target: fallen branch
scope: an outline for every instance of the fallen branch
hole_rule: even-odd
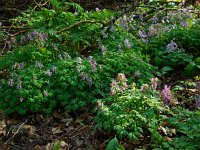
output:
[[[10,26],[1,26],[0,29],[30,29],[27,27],[22,27]]]
[[[83,23],[98,23],[103,24],[101,21],[97,20],[83,20],[79,21],[73,24],[68,27],[62,29],[56,32],[58,34],[65,31],[70,29]]]

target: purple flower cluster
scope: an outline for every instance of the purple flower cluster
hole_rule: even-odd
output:
[[[176,43],[172,40],[166,47],[167,50],[170,51],[174,52],[175,51],[179,48],[178,47],[177,43]]]
[[[158,17],[156,16],[155,15],[152,19],[153,24],[157,24],[158,20]]]
[[[40,69],[44,67],[43,64],[37,61],[35,63],[35,67]]]
[[[12,87],[14,84],[14,80],[13,79],[9,79],[8,84],[8,86]]]
[[[14,36],[10,35],[7,40],[6,42],[7,46],[7,47],[9,50],[15,47],[16,47],[17,44],[16,39]]]
[[[23,69],[25,65],[22,61],[22,63],[15,62],[13,66],[12,65],[12,69]]]
[[[119,21],[120,21],[120,26],[123,28],[127,28],[128,27],[128,23],[127,16],[125,15],[122,17],[121,17]]]
[[[17,85],[16,88],[18,89],[16,90],[21,90],[22,88],[22,82],[18,76],[17,83],[16,81]],[[12,78],[8,80],[8,85],[9,87],[13,87],[14,86],[14,82],[15,83],[13,78]]]
[[[165,85],[161,92],[161,97],[164,105],[166,105],[170,104],[173,100],[173,96],[170,89],[170,86]]]
[[[46,39],[47,41],[47,33],[40,33],[36,31],[32,31],[34,32],[27,34],[29,35],[23,36],[22,36],[20,40],[20,44],[24,44],[29,41],[33,42],[37,39],[41,40],[39,41],[41,42],[45,42]]]
[[[156,33],[156,31],[154,27],[152,26],[150,26],[148,30],[148,36],[151,37],[155,35]]]
[[[50,77],[55,73],[56,73],[57,69],[57,68],[54,64],[51,69],[47,70],[45,74]]]
[[[89,77],[89,75],[84,72],[82,72],[81,75],[81,80],[84,80],[82,81],[86,80],[88,83],[90,87],[93,83],[93,81],[91,77]]]
[[[189,23],[186,21],[182,21],[181,24],[182,27],[187,28],[189,27]]]
[[[91,70],[93,73],[96,69],[97,64],[96,60],[93,59],[91,55],[90,57],[89,55],[88,60],[91,66]]]
[[[96,12],[100,12],[100,9],[97,7],[95,8]]]
[[[76,71],[78,75],[79,73],[79,77],[80,76],[82,81],[87,81],[90,87],[91,87],[91,86],[93,83],[92,77],[91,77],[86,73],[84,72],[81,63],[82,65],[82,59],[80,57],[76,57],[76,60],[75,60],[78,65],[76,67]],[[96,69],[96,62],[97,61],[93,60],[92,56],[90,56],[86,59],[90,62],[91,66],[91,71],[95,71]]]
[[[110,85],[110,95],[114,95],[116,93],[124,91],[127,89],[127,77],[126,79],[125,74],[121,73],[119,73],[116,80],[113,80]]]
[[[22,82],[18,77],[17,89],[20,90],[22,89]]]
[[[125,39],[125,43],[124,41],[126,47],[129,49],[133,46],[132,45],[128,39]]]

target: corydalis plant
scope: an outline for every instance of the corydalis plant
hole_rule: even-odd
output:
[[[110,85],[110,95],[114,95],[116,93],[125,91],[127,88],[127,77],[126,79],[125,74],[121,73],[119,73],[116,80],[113,80],[111,84]]]
[[[161,92],[161,97],[164,105],[169,105],[173,100],[173,96],[170,89],[170,86],[165,85]]]
[[[159,80],[157,79],[159,78],[151,78],[151,85],[154,91],[155,89],[156,91],[158,84]]]
[[[176,43],[172,40],[166,47],[167,50],[170,51],[174,52],[175,51],[179,48],[178,47],[177,43]]]

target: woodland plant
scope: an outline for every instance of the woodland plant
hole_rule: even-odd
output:
[[[152,75],[144,73],[152,69],[146,62],[139,58],[135,59],[135,54],[126,53],[120,54],[114,52],[110,52],[106,54],[105,62],[97,56],[85,58],[81,57],[72,58],[66,53],[61,54],[61,58],[54,62],[51,59],[46,61],[42,57],[34,62],[33,60],[24,62],[16,62],[9,67],[8,76],[7,78],[1,80],[1,87],[0,89],[2,93],[0,96],[1,102],[1,109],[5,110],[9,113],[16,112],[22,114],[29,111],[36,112],[40,111],[45,112],[51,112],[56,106],[61,105],[71,111],[75,110],[88,104],[96,102],[97,98],[102,98],[109,94],[109,85],[117,71],[123,72],[129,76],[132,81],[138,79],[144,82]],[[134,72],[140,72],[144,75],[134,77]],[[42,52],[37,50],[38,53],[29,56],[34,57]],[[10,55],[13,57],[11,52],[7,57]],[[11,106],[18,105],[14,108]],[[127,66],[131,64],[131,68]],[[26,57],[22,57],[23,60]]]
[[[91,104],[100,104],[95,119],[96,129],[103,129],[107,131],[114,131],[119,138],[126,138],[135,142],[147,135],[152,147],[173,148],[178,148],[182,149],[185,146],[189,149],[199,148],[198,140],[199,140],[198,126],[199,114],[199,96],[195,102],[195,112],[188,111],[184,109],[177,108],[173,102],[174,98],[172,91],[168,85],[164,85],[163,89],[160,88],[161,84],[158,78],[151,78],[156,75],[163,76],[166,72],[175,71],[180,68],[185,68],[185,75],[190,76],[198,75],[199,65],[199,26],[197,21],[187,8],[182,9],[174,8],[170,2],[167,9],[160,4],[162,3],[153,2],[149,2],[153,7],[138,6],[137,10],[132,13],[120,13],[112,11],[97,9],[93,11],[85,11],[80,5],[70,2],[61,2],[54,0],[38,10],[28,10],[18,17],[12,20],[15,27],[26,26],[28,31],[21,36],[7,38],[5,49],[10,50],[0,58],[0,75],[4,74],[0,79],[0,109],[9,114],[15,113],[20,114],[24,114],[32,112],[50,113],[58,107],[73,111]],[[177,136],[170,142],[165,140],[163,135],[160,131],[161,127],[170,128],[172,125],[177,131]],[[120,146],[116,138],[111,142]],[[159,7],[158,11],[153,9]],[[164,72],[160,75],[158,71]],[[147,11],[150,15],[145,15]]]
[[[162,102],[158,96],[154,96],[153,91],[151,93],[152,88],[148,88],[149,95],[143,90],[136,87],[134,82],[129,88],[121,93],[116,93],[110,97],[102,100],[103,105],[99,110],[95,119],[97,129],[103,129],[109,131],[115,131],[120,139],[125,137],[132,141],[136,141],[143,136],[144,130],[148,130],[152,135],[151,140],[152,143],[155,139],[161,142],[163,137],[157,132],[158,127],[162,122],[165,117],[162,113],[168,109],[164,108]],[[120,89],[119,81],[115,86],[118,89]],[[113,89],[115,85],[111,84],[111,92]],[[119,74],[118,77],[123,74]]]
[[[187,110],[183,108],[177,107],[178,108],[173,108],[173,117],[170,117],[168,120],[171,126],[175,128],[177,134],[172,141],[163,143],[163,149],[199,149],[200,147],[199,141],[200,139],[200,134],[199,130],[200,126],[200,114],[199,110],[198,110],[194,112]]]
[[[186,30],[182,29],[172,30],[168,33],[165,33],[157,37],[153,38],[152,38],[151,42],[147,45],[147,53],[149,53],[150,52],[153,57],[152,61],[152,65],[157,66],[161,71],[165,69],[166,67],[170,67],[171,69],[169,70],[176,70],[179,68],[184,68],[183,72],[188,76],[193,76],[198,75],[197,71],[195,70],[198,70],[198,62],[196,65],[196,60],[199,56],[198,47],[199,47],[198,42],[199,38],[199,27],[194,25],[194,26]],[[155,43],[160,43],[160,45],[159,46]],[[187,42],[190,41],[189,43]]]

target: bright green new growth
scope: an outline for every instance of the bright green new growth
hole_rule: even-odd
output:
[[[117,94],[112,97],[103,100],[104,103],[105,101],[105,105],[98,111],[97,116],[95,120],[96,124],[96,128],[108,130],[106,131],[116,131],[118,135],[120,138],[125,137],[126,137],[130,140],[136,141],[139,139],[138,138],[142,137],[144,130],[148,129],[151,133],[152,132],[155,130],[158,135],[157,130],[157,129],[159,125],[163,121],[164,117],[164,115],[160,115],[164,112],[163,104],[159,98],[152,95],[148,95],[144,93],[141,89],[137,89],[134,84],[133,84],[131,88],[122,94]],[[155,136],[155,132],[154,134],[152,133],[152,136]],[[151,137],[157,139],[159,137]]]

